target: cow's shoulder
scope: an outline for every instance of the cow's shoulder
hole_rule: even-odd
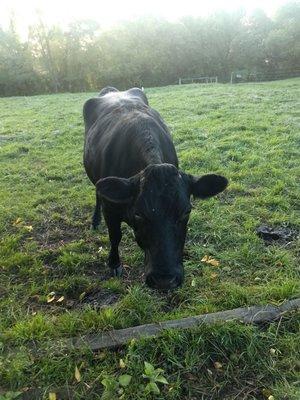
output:
[[[135,97],[141,99],[144,104],[149,105],[147,97],[143,90],[139,89],[141,88],[134,88],[128,89],[126,93],[130,96]]]
[[[109,93],[115,92],[119,92],[119,90],[114,87],[110,86],[107,86],[105,87],[99,92],[98,97],[104,96]]]
[[[83,112],[84,118],[88,118],[94,111],[96,107],[100,105],[101,101],[102,100],[96,97],[95,98],[91,98],[87,100],[84,104],[83,108]]]
[[[88,99],[84,104],[83,109],[83,115],[86,126],[89,127],[95,122],[99,113],[99,111],[102,107],[103,102],[101,97],[96,97]]]

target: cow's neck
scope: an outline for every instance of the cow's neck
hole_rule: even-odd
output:
[[[141,144],[143,159],[144,157],[144,162],[146,166],[153,164],[161,164],[163,163],[161,151],[157,142],[153,136],[150,129],[146,129],[143,136],[142,137],[143,139]]]
[[[156,164],[161,164],[163,163],[160,152],[158,150],[154,149],[151,151],[144,153],[144,162],[146,166]]]

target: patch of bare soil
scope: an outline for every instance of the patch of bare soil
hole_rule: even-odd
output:
[[[85,295],[82,301],[81,300],[81,305],[89,305],[94,308],[99,309],[107,307],[112,305],[118,301],[121,295],[112,291],[108,289],[100,288],[102,289],[96,289]]]
[[[288,244],[294,240],[298,236],[298,232],[294,229],[285,226],[281,227],[273,227],[266,225],[260,225],[256,230],[257,235],[262,239],[266,245],[275,244],[273,243],[284,244]]]

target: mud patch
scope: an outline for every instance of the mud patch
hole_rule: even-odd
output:
[[[121,296],[119,293],[112,292],[111,290],[102,288],[104,289],[96,289],[86,294],[81,302],[81,305],[89,305],[95,309],[99,309],[107,307],[112,305],[118,301]]]
[[[287,244],[293,241],[297,236],[298,235],[296,230],[288,227],[271,227],[267,225],[260,225],[256,230],[257,235],[262,239],[266,245],[275,244],[273,243],[283,244]]]

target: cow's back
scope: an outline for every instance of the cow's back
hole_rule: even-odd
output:
[[[126,92],[110,91],[95,98],[89,99],[84,106],[85,136],[84,163],[86,171],[91,181],[95,183],[101,178],[108,176],[128,177],[134,175],[147,166],[147,157],[153,157],[154,163],[166,162],[178,166],[176,153],[168,129],[158,113],[148,106],[147,99],[143,92],[138,89],[132,89]]]

